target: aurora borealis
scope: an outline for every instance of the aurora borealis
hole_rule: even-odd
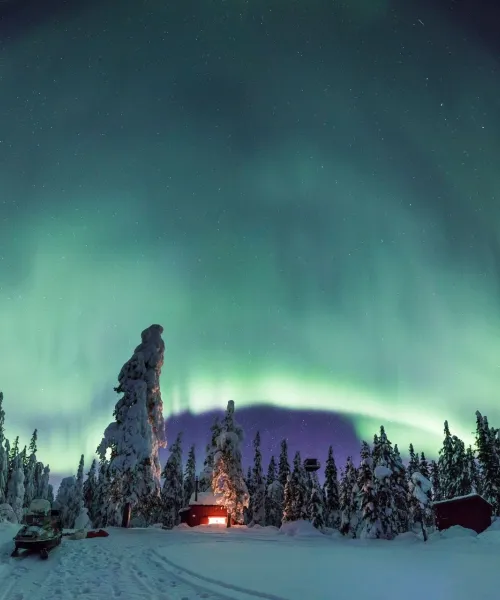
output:
[[[410,2],[396,10],[391,2],[258,1],[188,0],[175,4],[153,0],[124,4],[118,12],[107,0],[74,11],[55,8],[35,20],[13,10],[0,24],[0,389],[4,390],[8,437],[20,433],[25,442],[38,426],[42,459],[58,474],[75,470],[81,452],[92,455],[117,399],[113,391],[118,372],[140,340],[140,331],[152,323],[162,323],[167,350],[161,381],[166,416],[222,409],[232,397],[238,410],[264,405],[288,410],[322,411],[347,418],[359,437],[370,437],[382,422],[393,441],[436,454],[446,417],[454,433],[470,442],[476,408],[500,426],[500,89],[499,52],[447,13]]]

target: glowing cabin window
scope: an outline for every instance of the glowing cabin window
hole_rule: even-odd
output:
[[[226,519],[223,517],[208,517],[208,523],[209,525],[218,524],[222,525],[226,523]]]

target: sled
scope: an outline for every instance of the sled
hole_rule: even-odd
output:
[[[14,538],[15,547],[11,555],[13,557],[18,557],[21,549],[31,553],[38,553],[42,559],[47,559],[50,551],[61,543],[62,539],[62,529],[59,516],[59,511],[55,510],[51,510],[51,505],[47,500],[37,499],[32,501],[26,514],[23,520],[23,525]]]

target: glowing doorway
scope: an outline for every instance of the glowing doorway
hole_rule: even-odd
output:
[[[208,524],[211,525],[216,524],[225,525],[226,523],[226,518],[222,517],[208,517]]]

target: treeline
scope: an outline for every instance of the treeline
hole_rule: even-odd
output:
[[[37,430],[34,430],[29,446],[25,446],[21,451],[19,444],[19,437],[16,437],[12,445],[5,435],[5,412],[3,408],[3,393],[0,391],[0,520],[21,521],[23,516],[24,510],[34,498],[42,498],[53,502],[53,488],[49,482],[50,468],[36,459],[38,437]]]

